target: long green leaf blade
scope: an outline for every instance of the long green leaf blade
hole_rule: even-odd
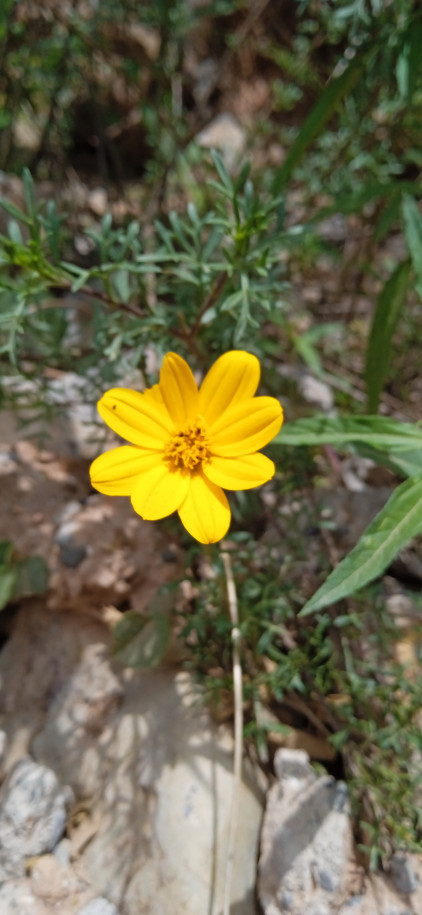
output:
[[[303,616],[332,604],[354,593],[383,573],[399,551],[414,537],[422,532],[422,474],[403,482],[394,492],[384,507],[369,526],[351,552],[333,571],[322,586],[305,605],[301,612]]]
[[[413,267],[417,278],[416,287],[419,296],[422,300],[422,216],[415,200],[411,195],[404,195],[402,205],[405,230],[406,239],[412,260]]]
[[[285,185],[306,151],[313,141],[322,131],[326,123],[332,116],[343,99],[354,87],[365,71],[367,63],[368,52],[357,54],[341,75],[332,79],[320,96],[301,129],[284,163],[276,172],[273,188],[273,193],[278,194]]]
[[[393,336],[406,298],[411,267],[411,261],[407,260],[397,265],[397,266],[383,287],[378,297],[372,322],[366,354],[365,377],[367,393],[367,407],[369,413],[377,413],[379,401],[390,363]]]
[[[345,417],[333,418],[323,414],[290,422],[284,427],[274,441],[278,444],[297,447],[301,446],[316,447],[326,444],[339,448],[349,448],[404,477],[415,476],[422,472],[422,426],[401,422],[387,417],[373,416]]]
[[[422,448],[422,427],[409,423],[400,422],[396,420],[375,415],[364,415],[356,417],[327,417],[325,413],[287,423],[275,439],[274,443],[296,446],[316,446],[327,444],[341,446],[349,443],[362,442],[372,447],[396,450],[401,449],[405,450],[418,447]]]

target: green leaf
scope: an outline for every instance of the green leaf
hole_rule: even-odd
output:
[[[402,98],[408,105],[411,104],[413,94],[417,88],[421,69],[421,57],[420,50],[422,46],[422,23],[412,19],[411,27],[407,31],[401,52],[398,57],[396,67],[396,76],[399,92]]]
[[[400,550],[413,538],[422,532],[422,474],[403,482],[394,492],[386,504],[366,530],[352,551],[331,573],[326,581],[305,605],[300,615],[304,616],[321,609],[351,595],[383,573]]]
[[[393,336],[404,304],[405,304],[411,267],[410,261],[406,260],[397,266],[383,287],[377,300],[372,322],[366,354],[365,376],[368,413],[376,412],[383,387],[390,363]]]
[[[112,638],[112,652],[124,666],[141,669],[151,668],[157,666],[161,660],[166,650],[170,635],[170,614],[174,601],[174,592],[170,591],[159,592],[152,602],[148,614],[142,615],[134,611],[127,612],[114,628]]]
[[[16,569],[8,569],[0,568],[0,610],[4,609],[12,598],[13,598],[16,581]]]
[[[12,203],[5,199],[1,199],[0,204],[5,211],[14,218],[28,226],[28,227],[32,225],[32,220],[22,211]]]
[[[12,242],[18,246],[23,246],[23,238],[19,224],[16,220],[13,219],[8,222],[8,230],[9,236]]]
[[[13,545],[11,541],[7,540],[2,540],[0,543],[0,567],[10,565],[12,560],[13,550]]]
[[[16,583],[13,597],[17,599],[21,597],[37,594],[43,594],[47,591],[48,585],[48,569],[43,559],[38,556],[32,556],[18,562],[16,568]]]
[[[22,173],[24,197],[27,210],[29,216],[32,222],[36,215],[36,211],[34,195],[34,186],[32,176],[28,168],[24,168]]]
[[[392,227],[399,217],[401,206],[401,191],[399,187],[396,192],[392,194],[388,200],[377,221],[374,233],[374,241],[378,243],[383,240],[386,235],[391,231]]]
[[[129,302],[131,295],[131,290],[128,271],[123,269],[119,269],[112,276],[112,282],[116,293],[118,297],[125,304]]]
[[[412,260],[413,267],[417,278],[416,287],[419,296],[422,301],[422,216],[415,200],[411,195],[404,195],[402,205],[405,230],[406,239]]]
[[[363,443],[356,443],[352,446],[352,450],[364,457],[369,458],[379,465],[385,467],[401,477],[409,477],[416,476],[422,472],[422,451],[421,446],[404,450],[400,447],[389,449],[391,450],[375,449]]]
[[[356,55],[340,76],[333,78],[319,97],[314,107],[307,118],[294,143],[283,165],[277,170],[272,190],[274,194],[278,194],[287,182],[306,151],[313,141],[322,131],[326,123],[333,115],[344,98],[354,87],[366,71],[367,65],[368,51]]]
[[[345,446],[350,443],[362,442],[374,448],[380,448],[396,452],[401,450],[406,451],[413,448],[418,448],[422,450],[422,428],[415,424],[400,422],[391,418],[372,415],[337,417],[328,417],[324,414],[319,414],[312,417],[301,419],[287,423],[273,441],[279,444],[297,446],[319,446],[325,444]]]
[[[223,186],[230,196],[230,198],[233,194],[233,184],[224,164],[222,156],[215,149],[211,149],[211,157],[221,182]]]

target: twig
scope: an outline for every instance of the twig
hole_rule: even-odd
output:
[[[223,915],[229,915],[230,908],[235,848],[239,799],[242,771],[243,723],[243,707],[242,672],[239,647],[240,639],[237,596],[230,555],[226,552],[221,552],[226,577],[228,604],[232,628],[232,651],[234,702],[234,775],[231,810],[224,889]]]

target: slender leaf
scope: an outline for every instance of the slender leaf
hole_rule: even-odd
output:
[[[410,261],[406,260],[397,265],[393,272],[383,287],[378,297],[372,322],[366,354],[365,377],[367,392],[367,402],[368,412],[373,413],[377,411],[380,397],[390,363],[393,336],[406,298],[411,267]]]
[[[412,260],[414,270],[417,278],[416,287],[419,296],[422,300],[422,216],[415,200],[411,195],[404,195],[402,204],[406,238]]]
[[[141,669],[151,668],[157,666],[163,656],[168,644],[169,634],[169,619],[166,613],[157,613],[149,617],[144,617],[137,613],[132,611],[125,614],[117,624],[113,632],[113,653],[124,666]]]
[[[175,592],[168,590],[159,592],[152,601],[147,615],[141,615],[134,611],[127,612],[113,629],[112,652],[124,666],[142,669],[156,667],[161,660],[166,650],[170,636],[170,613],[174,604]]]
[[[402,483],[394,492],[386,504],[366,530],[351,553],[335,568],[326,581],[305,605],[301,612],[303,616],[332,604],[354,593],[383,573],[399,551],[413,538],[422,532],[422,474]]]
[[[33,223],[30,217],[11,202],[8,200],[1,198],[0,203],[1,207],[10,215],[15,218],[29,227]]]
[[[401,450],[406,451],[413,448],[422,448],[422,426],[402,422],[386,417],[380,417],[376,415],[352,416],[334,418],[321,414],[312,417],[300,419],[287,424],[273,441],[285,445],[300,446],[304,445],[313,446],[328,444],[340,446],[356,442],[362,442],[374,448],[380,448],[396,451]]]
[[[31,173],[28,168],[24,168],[22,173],[23,183],[24,197],[27,210],[29,216],[32,222],[36,216],[36,210],[34,194],[34,185]]]
[[[417,88],[421,70],[421,55],[420,51],[422,46],[422,23],[417,21],[412,21],[411,28],[408,29],[401,52],[398,57],[396,68],[396,76],[399,92],[408,105],[411,103],[413,94]]]
[[[16,568],[16,583],[14,591],[14,599],[37,594],[43,594],[47,591],[48,585],[48,569],[42,557],[36,556],[32,556],[18,562]]]
[[[356,55],[340,76],[333,78],[319,97],[314,107],[307,118],[294,143],[284,163],[276,172],[273,188],[273,193],[278,194],[287,182],[306,151],[313,141],[322,131],[326,123],[333,115],[344,98],[354,87],[366,70],[368,51]]]
[[[13,551],[13,543],[8,540],[2,540],[0,543],[0,567],[10,565],[12,561]]]
[[[16,583],[16,569],[8,569],[0,568],[0,610],[4,609],[13,597]]]
[[[371,447],[360,442],[351,446],[352,450],[364,457],[369,458],[379,465],[387,468],[396,474],[405,478],[415,476],[422,473],[422,450],[420,446],[416,448],[412,448],[408,450],[402,450],[401,447],[385,450]]]

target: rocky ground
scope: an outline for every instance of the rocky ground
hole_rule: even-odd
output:
[[[161,915],[171,913],[218,915],[221,911],[232,791],[232,736],[229,727],[216,724],[201,701],[200,694],[173,651],[158,669],[143,672],[121,668],[110,656],[110,631],[129,596],[133,607],[143,609],[161,583],[179,578],[182,567],[179,551],[155,525],[146,524],[134,515],[127,500],[110,500],[89,490],[85,441],[69,448],[65,435],[44,451],[18,433],[6,415],[2,426],[0,539],[12,539],[23,555],[41,555],[49,566],[49,591],[44,597],[30,597],[4,610],[1,618],[3,646],[0,655],[2,785],[0,791],[0,915]],[[270,785],[260,770],[246,763],[240,801],[232,911],[236,915],[319,915],[419,915],[422,910],[422,859],[396,852],[390,876],[367,879],[354,849],[347,788],[328,775],[317,775],[303,750],[279,749]]]

